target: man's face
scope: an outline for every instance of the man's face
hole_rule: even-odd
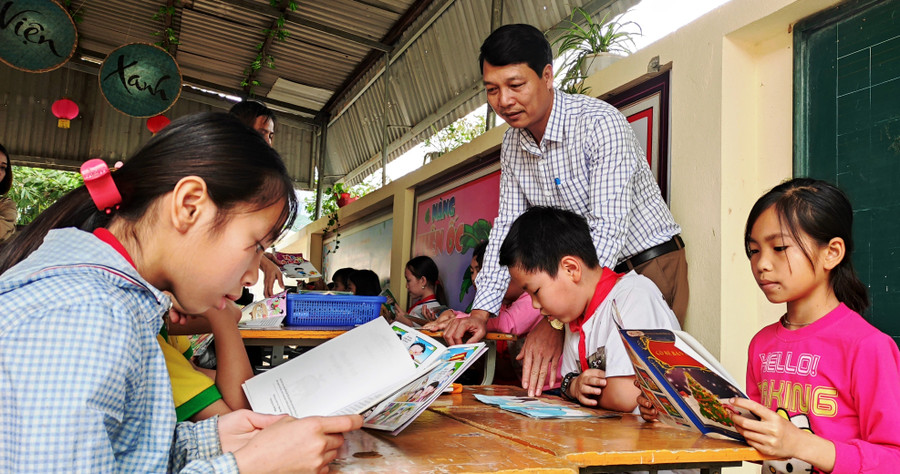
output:
[[[274,134],[274,122],[272,119],[265,116],[259,116],[255,119],[253,127],[264,139],[269,146],[272,146]]]
[[[539,142],[542,137],[550,116],[553,100],[552,66],[548,64],[544,69],[542,75],[538,76],[526,63],[519,63],[502,66],[495,66],[483,61],[483,79],[489,103],[497,115],[501,117],[513,128],[527,128]]]

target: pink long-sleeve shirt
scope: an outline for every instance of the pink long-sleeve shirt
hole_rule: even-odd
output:
[[[806,416],[813,433],[834,443],[837,452],[833,473],[891,472],[900,465],[900,353],[895,342],[863,319],[859,314],[840,304],[837,308],[811,325],[790,331],[777,322],[764,328],[751,340],[747,374],[747,395],[772,410],[783,409],[794,420]]]

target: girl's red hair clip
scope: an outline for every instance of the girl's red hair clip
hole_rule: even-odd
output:
[[[83,177],[85,184],[98,210],[105,211],[108,215],[114,209],[118,209],[122,199],[113,179],[109,168],[103,160],[95,158],[87,161],[80,167],[80,172]]]

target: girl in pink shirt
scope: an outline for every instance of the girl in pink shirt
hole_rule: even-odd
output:
[[[843,192],[826,182],[800,177],[777,186],[756,201],[746,223],[745,246],[756,281],[771,303],[786,303],[786,312],[777,322],[762,329],[750,343],[746,391],[751,400],[731,399],[733,405],[753,411],[760,419],[756,420],[735,416],[735,424],[749,444],[765,454],[790,460],[766,463],[763,472],[892,472],[900,464],[900,353],[893,340],[860,317],[868,305],[867,290],[852,268],[852,206]]]

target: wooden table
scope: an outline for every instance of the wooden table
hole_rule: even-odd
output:
[[[655,423],[643,423],[638,416],[628,415],[613,419],[564,420],[539,420],[508,412],[474,400],[474,393],[522,396],[526,394],[521,388],[506,386],[465,386],[462,394],[443,395],[425,412],[396,437],[375,430],[365,430],[349,433],[337,459],[331,466],[333,472],[424,472],[461,473],[498,472],[585,473],[669,469],[700,469],[704,473],[720,472],[722,467],[739,466],[742,461],[759,461],[765,459],[758,451],[742,443],[705,437],[693,432]],[[555,397],[547,397],[548,401],[564,402]]]
[[[245,346],[269,346],[273,347],[272,366],[278,365],[283,362],[284,346],[302,346],[307,347],[316,346],[326,341],[345,333],[348,329],[314,329],[287,326],[272,328],[241,328],[240,330]],[[490,385],[493,381],[497,356],[496,341],[516,341],[516,336],[512,334],[489,332],[484,339],[489,349],[485,357],[485,367],[482,385]],[[416,329],[424,334],[436,338],[443,338],[443,331],[427,331]]]

